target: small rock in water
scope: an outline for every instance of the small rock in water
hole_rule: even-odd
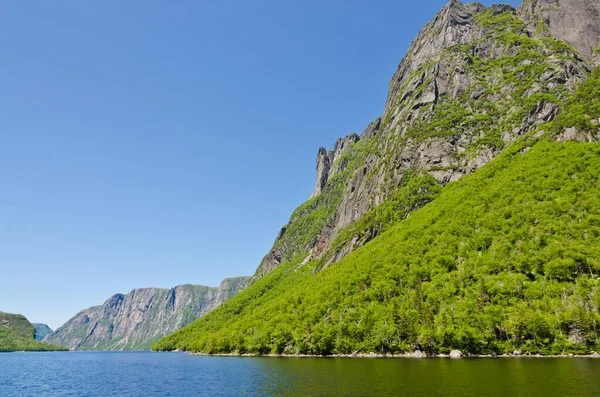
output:
[[[452,350],[450,353],[450,357],[453,358],[461,358],[462,356],[462,352],[458,350]]]
[[[513,355],[515,356],[519,356],[521,355],[521,351],[517,350],[515,350],[514,352],[513,350]]]

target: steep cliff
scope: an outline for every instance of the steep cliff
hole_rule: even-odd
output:
[[[391,80],[383,114],[359,135],[351,134],[337,141],[332,152],[320,147],[317,157],[317,179],[311,199],[296,209],[259,266],[247,289],[213,312],[154,345],[157,350],[179,349],[212,353],[232,352],[310,354],[392,353],[420,351],[445,354],[454,348],[473,353],[502,354],[518,349],[532,353],[589,352],[600,349],[599,212],[600,71],[597,66],[599,0],[526,0],[518,10],[504,4],[486,7],[478,3],[463,4],[452,0],[419,32]]]
[[[463,4],[452,0],[418,34],[391,80],[383,115],[368,126],[361,135],[351,134],[337,141],[332,152],[320,147],[317,157],[317,181],[311,199],[297,209],[278,235],[273,247],[260,264],[253,281],[265,275],[282,263],[300,256],[306,261],[318,259],[326,266],[340,259],[384,230],[393,220],[400,219],[431,200],[436,190],[431,181],[443,186],[477,170],[494,158],[513,142],[542,124],[553,120],[564,102],[593,69],[596,55],[593,50],[600,44],[599,2],[590,0],[545,0],[527,1],[517,10],[507,5],[497,5],[487,8],[478,3]],[[398,209],[392,219],[369,224],[363,217],[386,201],[398,201],[398,196],[419,194],[422,198]]]
[[[520,17],[526,22],[528,34],[536,36],[554,37],[564,41],[576,49],[581,56],[598,64],[598,56],[597,51],[600,38],[600,13],[598,2],[594,0],[527,0],[518,10]]]
[[[103,305],[91,307],[80,312],[66,323],[44,339],[45,342],[61,344],[73,350],[125,350],[148,349],[152,342],[188,324],[212,310],[243,289],[247,282],[247,277],[238,277],[223,280],[218,288],[192,285],[183,285],[168,289],[151,288],[135,289],[125,295],[117,294],[108,299]]]

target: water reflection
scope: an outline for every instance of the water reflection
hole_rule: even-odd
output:
[[[587,396],[600,395],[600,379],[597,375],[600,368],[600,361],[593,359],[511,359],[507,358],[489,359],[357,359],[343,358],[321,359],[293,358],[255,358],[270,376],[260,388],[261,394],[279,396],[495,396]]]
[[[168,353],[121,352],[97,353],[25,353],[0,355],[0,396],[32,396],[41,397],[74,396],[106,397],[113,396],[175,397],[216,396],[460,396],[588,396],[600,395],[600,360],[594,359],[433,359],[265,358],[207,357]]]

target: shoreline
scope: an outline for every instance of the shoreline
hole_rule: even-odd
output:
[[[283,358],[384,358],[388,359],[399,358],[422,359],[443,358],[461,359],[476,358],[589,358],[600,359],[600,354],[596,353],[586,354],[568,354],[552,355],[530,354],[513,354],[491,355],[462,354],[459,356],[452,356],[448,354],[427,355],[423,353],[399,354],[358,353],[354,354],[315,355],[305,354],[252,354],[246,353],[242,354],[228,353],[211,354],[195,352],[184,352],[196,356],[234,357],[260,357]],[[183,352],[176,350],[175,352]]]
[[[478,354],[460,353],[460,355],[450,354],[436,354],[430,355],[417,351],[413,353],[386,354],[376,353],[333,354],[329,355],[295,354],[257,354],[245,353],[241,354],[235,353],[216,353],[212,354],[199,352],[182,351],[177,349],[172,351],[134,350],[80,350],[58,351],[0,351],[0,354],[5,353],[63,353],[67,352],[71,353],[102,352],[137,352],[160,353],[185,353],[193,356],[222,357],[235,357],[258,358],[262,357],[277,358],[368,358],[391,359],[397,358],[414,359],[424,359],[447,358],[455,359],[484,358],[579,358],[583,358],[600,359],[600,354],[596,352],[585,354],[556,354],[552,355],[532,354],[492,354],[482,355]]]

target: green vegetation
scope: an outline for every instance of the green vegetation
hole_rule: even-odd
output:
[[[298,256],[306,256],[316,244],[320,233],[328,222],[335,216],[338,206],[342,200],[346,186],[350,178],[362,162],[369,147],[370,141],[359,141],[352,144],[346,152],[333,164],[332,169],[338,171],[328,181],[320,194],[310,199],[295,210],[286,226],[284,232],[279,240],[275,242],[273,249],[281,249],[283,253],[283,262],[288,261]],[[261,272],[260,266],[256,274]]]
[[[67,350],[66,348],[39,342],[34,339],[34,327],[24,316],[0,312],[0,352],[25,351],[48,351]]]
[[[0,352],[29,351],[66,351],[69,349],[62,347],[39,342],[33,339],[24,338],[11,330],[0,326]]]
[[[504,135],[513,131],[519,132],[534,109],[563,104],[573,92],[564,85],[553,82],[553,76],[561,76],[564,61],[575,61],[578,56],[568,44],[546,37],[529,37],[522,21],[510,11],[499,13],[491,8],[475,16],[476,23],[486,32],[477,41],[467,44],[458,44],[426,60],[404,80],[393,106],[383,117],[382,131],[402,126],[402,133],[388,133],[357,142],[337,160],[331,169],[340,171],[328,181],[321,194],[300,206],[291,217],[280,238],[273,247],[279,254],[283,263],[301,255],[306,258],[312,251],[326,225],[335,225],[337,212],[350,184],[354,181],[363,180],[362,187],[383,174],[386,180],[375,182],[381,190],[366,193],[371,201],[384,199],[387,204],[349,228],[334,233],[333,241],[327,243],[325,257],[335,259],[349,251],[352,246],[360,246],[395,222],[431,200],[434,195],[430,181],[414,179],[421,171],[408,169],[392,170],[397,155],[421,144],[427,144],[437,140],[470,139],[465,151],[455,153],[455,160],[449,168],[463,168],[486,147],[496,154],[506,147]],[[438,64],[451,65],[450,72],[467,75],[470,83],[454,95],[440,95],[434,102],[415,108],[414,104],[426,89],[432,91],[434,70]],[[407,191],[420,191],[431,196],[410,205],[403,203]],[[366,158],[378,160],[365,168]],[[256,274],[264,273],[261,265]],[[412,186],[404,186],[410,181]]]
[[[28,339],[33,339],[35,334],[35,329],[33,325],[23,316],[18,314],[13,314],[2,312],[0,312],[0,325],[2,325],[6,328],[10,328],[12,332],[13,332],[20,337]]]
[[[587,79],[585,84],[582,84],[565,106],[565,110],[550,124],[551,132],[555,135],[562,133],[566,128],[573,127],[580,131],[588,133],[598,131],[600,119],[600,95],[599,91],[600,83],[600,68],[596,68]]]
[[[210,353],[296,354],[405,353],[417,349],[431,353],[448,353],[452,348],[475,354],[509,353],[515,350],[539,354],[588,353],[600,348],[600,144],[577,142],[558,143],[554,138],[570,127],[596,138],[600,116],[600,70],[596,69],[576,91],[561,82],[561,64],[577,60],[576,52],[567,44],[547,37],[533,38],[524,33],[523,22],[509,12],[497,14],[490,10],[477,16],[477,23],[487,30],[478,43],[455,46],[433,57],[405,79],[391,110],[383,117],[382,134],[359,142],[339,160],[348,165],[329,182],[321,195],[301,206],[292,217],[284,236],[275,246],[288,247],[283,263],[213,312],[153,345],[153,350],[182,350]],[[367,180],[395,164],[391,159],[407,147],[439,139],[448,140],[463,136],[476,137],[457,158],[467,160],[483,146],[501,154],[480,170],[442,188],[428,173],[408,168],[384,173],[386,180],[378,184],[385,201],[346,229],[337,232],[321,258],[305,261],[325,223],[333,217],[351,182],[359,172]],[[454,59],[467,60],[463,73],[475,79],[454,98],[441,96],[433,103],[415,107],[411,105],[432,82],[424,78],[418,87],[408,88],[438,62],[462,66]],[[537,127],[543,121],[531,119],[550,103],[550,109],[563,108],[553,121]],[[516,135],[530,133],[508,146],[502,136],[516,130]],[[364,165],[367,158],[382,159],[367,171]],[[480,57],[476,48],[483,43],[491,51]]]
[[[432,199],[436,194],[433,178],[425,179],[414,178],[423,171],[401,170],[402,176],[398,177],[391,169],[394,163],[393,157],[407,149],[407,145],[427,144],[437,140],[449,141],[466,137],[475,137],[462,153],[456,153],[453,164],[445,168],[430,167],[428,171],[464,168],[484,147],[496,154],[507,146],[503,136],[508,132],[522,133],[523,126],[536,121],[526,121],[535,109],[562,105],[572,94],[572,90],[541,76],[560,76],[556,60],[576,60],[576,51],[565,43],[547,37],[533,38],[525,34],[523,22],[510,12],[498,13],[490,9],[476,16],[477,23],[485,29],[485,35],[475,43],[455,45],[444,52],[433,56],[405,79],[405,86],[399,91],[406,90],[420,78],[423,82],[410,95],[413,99],[407,102],[404,95],[397,95],[398,101],[385,117],[384,124],[388,124],[395,110],[418,98],[425,88],[433,84],[433,78],[425,78],[438,63],[464,65],[464,73],[472,79],[471,84],[454,98],[449,95],[441,95],[435,103],[410,112],[396,120],[395,125],[406,127],[404,133],[387,135],[388,142],[381,142],[380,137],[358,142],[352,151],[345,154],[344,159],[349,164],[345,171],[346,178],[337,182],[347,182],[363,171],[365,157],[383,159],[365,175],[365,180],[380,175],[380,168],[385,167],[386,180],[380,184],[386,201],[359,221],[335,235],[324,256],[333,260],[338,259],[354,247],[359,246]],[[292,250],[283,260],[289,260],[302,252],[306,255],[314,245],[325,220],[316,227],[304,227],[304,223],[296,223],[296,236],[304,236],[304,250]],[[318,205],[304,213],[307,218],[326,211],[328,220],[335,216],[335,205],[323,212]],[[494,48],[493,53],[481,55],[477,48]],[[422,190],[426,197],[411,199],[412,194]],[[554,61],[544,54],[554,53]],[[300,208],[306,209],[310,202]],[[423,111],[422,116],[414,116]]]
[[[473,353],[504,353],[519,349],[529,353],[587,352],[598,349],[600,287],[600,145],[583,143],[536,142],[532,138],[515,145],[480,171],[446,187],[435,200],[372,241],[337,263],[314,275],[315,263],[299,266],[298,259],[283,265],[210,314],[154,345],[155,350],[177,349],[215,353],[298,353],[321,354],[364,352],[406,352],[418,348],[429,352],[442,353],[454,348]],[[520,154],[525,147],[532,147],[527,154]]]
[[[335,214],[335,211],[343,196],[343,189],[348,176],[347,171],[334,176],[325,187],[321,194],[311,199],[296,209],[290,219],[283,237],[275,244],[274,248],[286,246],[287,250],[284,260],[288,260],[297,255],[306,252],[314,246],[319,233],[325,225],[327,221]]]
[[[433,200],[441,192],[441,187],[433,177],[428,174],[417,176],[413,173],[410,173],[405,176],[405,180],[401,186],[383,203],[368,213],[358,221],[352,224],[341,232],[330,246],[321,263],[326,265],[326,260],[336,256],[347,246],[348,242],[354,239],[362,245],[388,229],[392,225],[407,217],[411,212],[423,206]]]
[[[577,56],[576,51],[564,42],[545,37],[537,38],[530,37],[524,32],[524,22],[510,12],[495,14],[491,8],[483,13],[476,15],[477,24],[486,29],[485,36],[476,43],[456,45],[440,55],[440,59],[468,59],[464,72],[477,80],[474,84],[455,98],[441,98],[430,118],[418,123],[406,133],[406,138],[422,140],[434,138],[459,136],[467,132],[472,135],[480,137],[464,155],[468,156],[476,149],[484,146],[496,151],[504,148],[505,143],[501,135],[520,126],[527,115],[541,103],[550,103],[559,104],[566,99],[569,93],[563,84],[550,85],[542,80],[543,73],[553,73],[557,67],[544,54],[553,53],[556,57],[566,60],[574,60]],[[485,43],[494,43],[493,47],[498,47],[494,56],[480,57],[475,50]],[[480,92],[476,100],[471,96],[475,90]],[[421,73],[423,68],[419,68],[416,73]]]

